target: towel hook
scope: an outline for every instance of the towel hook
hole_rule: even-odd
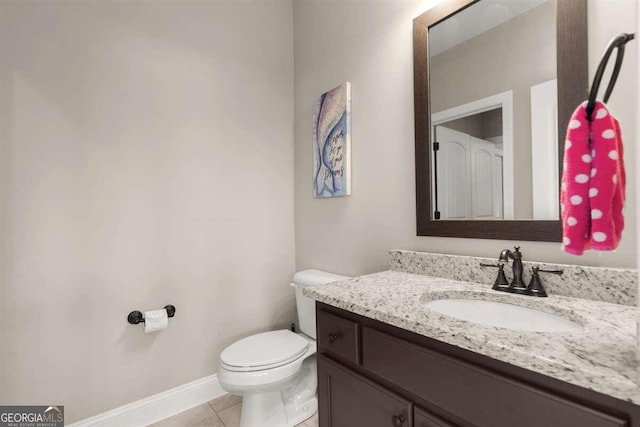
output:
[[[603,75],[613,50],[617,48],[616,60],[612,74],[603,99],[605,103],[608,101],[619,74],[623,59],[625,45],[636,37],[633,33],[621,33],[610,41],[605,51],[605,53],[598,67],[590,90],[588,102],[586,109],[587,115],[587,120],[592,121],[591,117],[594,109],[597,95]]]

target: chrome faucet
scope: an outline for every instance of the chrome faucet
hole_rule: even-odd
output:
[[[510,288],[511,288],[510,292],[519,293],[526,293],[527,286],[525,285],[523,277],[523,273],[522,254],[519,246],[515,246],[513,253],[510,249],[505,249],[500,253],[499,260],[501,262],[508,262],[510,258],[513,260],[512,267],[513,277]]]

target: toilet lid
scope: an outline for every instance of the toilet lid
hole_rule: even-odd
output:
[[[278,330],[258,334],[244,338],[227,347],[221,354],[221,361],[229,367],[248,368],[270,368],[280,366],[303,355],[309,347],[309,341],[298,335],[288,330]]]

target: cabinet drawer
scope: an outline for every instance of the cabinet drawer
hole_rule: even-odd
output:
[[[321,403],[319,410],[319,421],[320,427],[413,427],[411,402],[329,359],[320,354],[318,358],[318,391]]]
[[[490,427],[503,426],[534,427],[544,426],[619,427],[628,425],[626,421],[575,403],[550,393],[405,341],[364,326],[362,356],[365,369],[382,378],[473,425]]]
[[[317,310],[317,345],[330,353],[334,354],[354,363],[359,364],[360,360],[360,353],[359,349],[360,337],[360,328],[358,323],[320,310]]]

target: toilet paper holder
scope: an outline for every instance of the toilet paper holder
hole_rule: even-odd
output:
[[[127,319],[128,323],[135,325],[141,323],[145,322],[144,316],[142,312],[137,310],[129,313]],[[176,311],[175,306],[171,305],[166,305],[164,308],[167,312],[168,317],[170,318],[174,317]]]

